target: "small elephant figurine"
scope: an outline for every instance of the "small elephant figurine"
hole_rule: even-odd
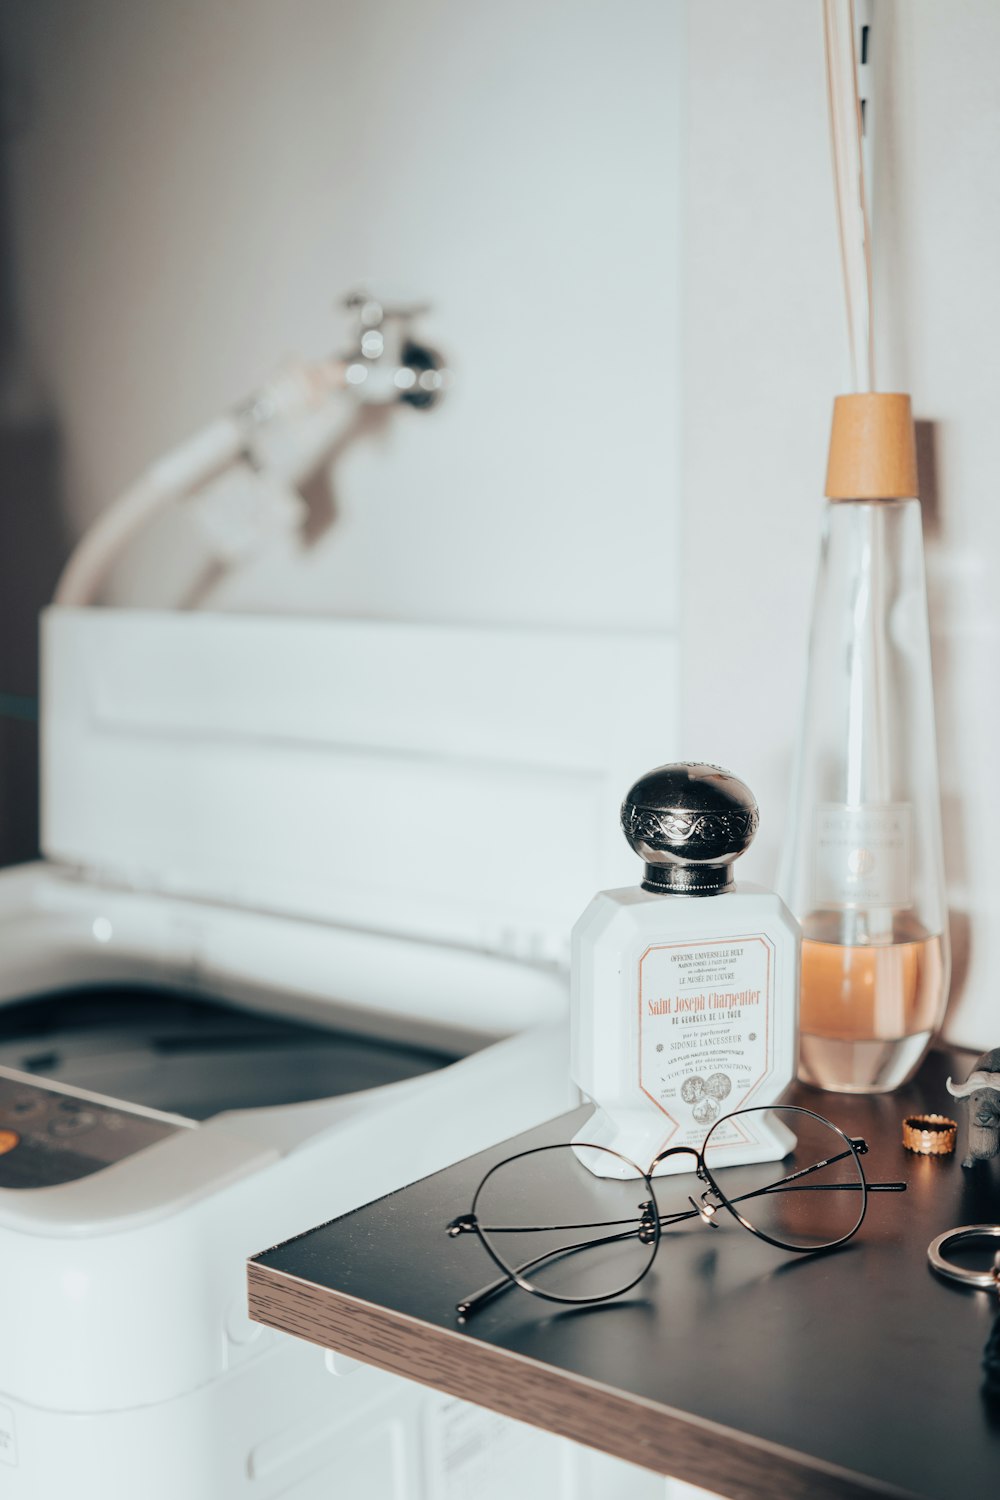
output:
[[[1000,1151],[1000,1047],[980,1056],[965,1083],[954,1085],[949,1077],[946,1085],[950,1094],[956,1098],[967,1100],[970,1106],[969,1127],[969,1153],[961,1163],[964,1168],[972,1167],[976,1161],[988,1160]]]

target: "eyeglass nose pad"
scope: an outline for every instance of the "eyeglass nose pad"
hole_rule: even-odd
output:
[[[638,1206],[641,1212],[641,1217],[637,1233],[641,1244],[652,1244],[656,1238],[658,1226],[656,1218],[654,1205],[652,1201],[640,1202]]]
[[[719,1226],[714,1216],[716,1212],[716,1205],[706,1202],[703,1198],[700,1204],[689,1196],[689,1201],[696,1212],[699,1216],[702,1222],[714,1228]]]

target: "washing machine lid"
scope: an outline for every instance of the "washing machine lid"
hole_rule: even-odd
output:
[[[595,889],[636,881],[638,868],[617,827],[621,796],[636,775],[675,755],[676,651],[672,637],[655,634],[473,629],[356,621],[52,608],[43,617],[42,820],[45,855],[111,884],[542,960],[565,958],[571,924]]]

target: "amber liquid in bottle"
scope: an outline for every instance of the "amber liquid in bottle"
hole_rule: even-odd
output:
[[[802,973],[800,1011],[800,1074],[805,1080],[846,1092],[867,1092],[897,1085],[900,1075],[919,1062],[937,1025],[943,988],[946,982],[946,951],[940,935],[933,935],[911,918],[896,916],[891,932],[866,941],[844,942],[844,919],[837,913],[813,913],[803,922]]]

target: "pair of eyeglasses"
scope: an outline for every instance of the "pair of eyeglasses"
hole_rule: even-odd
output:
[[[553,1302],[581,1305],[607,1301],[635,1288],[652,1266],[664,1229],[695,1222],[716,1227],[729,1217],[766,1243],[788,1252],[815,1253],[831,1250],[853,1238],[865,1218],[869,1193],[905,1191],[905,1182],[868,1183],[861,1162],[869,1147],[813,1111],[791,1105],[748,1108],[718,1118],[699,1150],[691,1146],[667,1147],[645,1171],[610,1147],[578,1142],[537,1147],[501,1161],[485,1174],[474,1195],[471,1211],[450,1221],[448,1235],[474,1234],[503,1275],[456,1304],[461,1323],[492,1298],[514,1286]]]

